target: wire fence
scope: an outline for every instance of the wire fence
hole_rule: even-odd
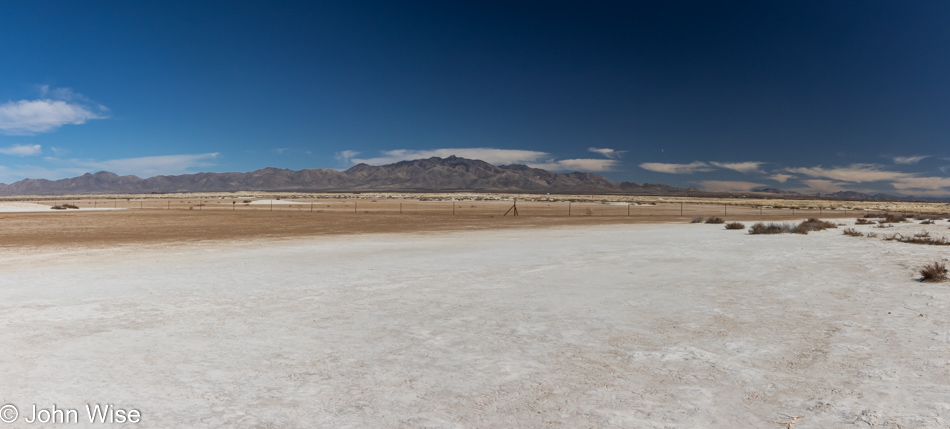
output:
[[[822,216],[862,216],[867,213],[882,213],[886,211],[835,207],[778,207],[752,204],[748,205],[695,203],[663,203],[641,204],[619,202],[474,200],[364,199],[328,199],[256,200],[237,198],[222,198],[142,199],[128,198],[124,199],[90,199],[45,201],[46,204],[62,206],[69,205],[85,209],[100,209],[254,211],[373,214],[409,214],[483,216],[496,216],[513,215],[512,206],[516,204],[518,215],[562,217],[567,216],[634,216],[638,217],[661,216],[667,217],[676,216],[687,217],[710,216],[764,217],[797,216],[805,217]],[[913,214],[907,211],[893,211],[898,213]]]

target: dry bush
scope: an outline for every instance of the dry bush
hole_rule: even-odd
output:
[[[799,233],[795,225],[787,224],[770,223],[766,224],[761,222],[758,222],[749,229],[749,234],[755,235],[760,234],[771,234],[794,233]]]
[[[943,216],[937,215],[929,215],[919,214],[914,217],[915,220],[930,220],[932,221],[936,220],[940,220],[944,217]]]
[[[886,216],[884,214],[876,213],[866,213],[864,216],[864,218],[882,218]]]
[[[932,245],[950,245],[950,241],[943,237],[937,238],[930,237],[929,235],[923,236],[919,236],[915,235],[914,237],[901,237],[898,241],[905,243],[915,244]]]
[[[693,218],[690,223],[702,223],[704,219],[704,217],[702,216],[697,216]]]
[[[856,218],[856,225],[863,225],[870,224],[873,222],[871,222],[866,219],[862,218],[858,218],[857,220]]]
[[[62,204],[63,207],[67,209],[79,209],[79,207],[75,205],[71,204]]]
[[[843,230],[843,234],[848,236],[857,237],[862,237],[865,235],[864,234],[857,230],[853,228],[847,228]]]
[[[905,216],[899,215],[887,214],[884,218],[885,222],[890,223],[899,223],[903,222],[907,220]]]
[[[834,223],[826,221],[822,221],[815,218],[811,218],[807,220],[800,223],[797,227],[799,233],[806,234],[812,231],[821,231],[826,229],[830,229],[837,228],[837,225]]]
[[[56,205],[49,207],[54,210],[66,210],[66,207],[59,205]]]
[[[725,229],[730,230],[740,230],[745,229],[745,225],[741,223],[737,222],[730,222],[725,224]]]
[[[929,219],[919,222],[923,225],[934,224],[934,221]]]
[[[919,271],[922,276],[921,281],[926,282],[940,282],[948,280],[947,273],[948,271],[944,263],[939,262],[935,262],[929,265],[926,265]]]
[[[868,232],[866,236],[869,238],[876,238],[878,235],[876,233],[872,232]]]
[[[930,236],[929,232],[923,231],[924,232],[915,233],[914,236],[916,238],[925,238],[930,237]]]
[[[707,218],[704,223],[709,224],[721,224],[725,223],[724,219],[715,216]]]

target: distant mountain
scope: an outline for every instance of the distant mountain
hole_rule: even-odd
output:
[[[326,169],[308,169],[297,171],[273,168],[267,168],[247,173],[203,173],[172,176],[157,176],[145,179],[134,176],[121,176],[108,172],[100,172],[62,180],[27,179],[8,185],[0,183],[0,195],[53,195],[76,194],[267,191],[454,191],[569,193],[622,193],[619,185],[597,174],[579,172],[559,174],[523,165],[496,166],[482,161],[451,156],[443,159],[436,157],[379,166],[359,164],[345,171]]]
[[[615,183],[597,174],[579,172],[560,174],[522,165],[497,166],[481,161],[450,156],[446,158],[434,157],[379,166],[359,164],[347,170],[315,169],[294,170],[267,168],[246,173],[203,173],[169,176],[157,176],[145,179],[130,175],[121,176],[105,171],[62,180],[26,179],[10,184],[0,184],[0,195],[128,194],[149,193],[265,191],[328,192],[443,192],[464,191],[530,193],[669,195],[708,197],[739,197],[768,198],[773,194],[792,199],[812,198],[875,201],[950,201],[946,198],[904,197],[882,194],[871,195],[852,191],[808,195],[776,188],[761,188],[746,192],[720,192],[706,191],[693,187],[681,188],[663,184],[624,182]]]

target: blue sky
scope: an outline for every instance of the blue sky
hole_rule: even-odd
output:
[[[659,2],[193,2],[62,1],[0,2],[0,182],[9,183],[26,177],[56,179],[102,170],[145,176],[205,171],[249,171],[265,167],[346,169],[358,162],[381,164],[420,157],[458,155],[501,164],[522,163],[557,171],[593,171],[612,179],[733,190],[767,186],[810,192],[853,190],[907,195],[950,196],[950,3],[941,1]]]

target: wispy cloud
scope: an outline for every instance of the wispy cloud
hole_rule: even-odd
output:
[[[616,159],[620,158],[625,151],[618,151],[614,149],[610,148],[601,148],[589,147],[588,150],[590,152],[597,153],[608,158],[612,159]]]
[[[16,144],[14,145],[0,148],[0,154],[10,155],[23,157],[24,156],[36,156],[42,154],[42,150],[41,145],[37,144],[27,145]]]
[[[709,162],[714,166],[721,168],[732,170],[746,174],[755,173],[763,173],[760,167],[764,162],[751,162]]]
[[[619,165],[619,161],[612,159],[571,159],[557,160],[548,152],[511,149],[483,148],[442,148],[427,150],[410,150],[404,149],[383,151],[381,156],[370,158],[355,158],[358,152],[350,151],[344,151],[337,154],[337,158],[354,163],[365,163],[371,165],[383,165],[403,161],[436,157],[445,158],[453,155],[458,157],[481,160],[496,165],[521,164],[536,168],[541,168],[553,171],[580,171],[599,172],[610,171]]]
[[[41,87],[41,93],[45,98],[34,100],[9,101],[0,105],[0,132],[10,135],[29,135],[54,131],[65,124],[82,124],[89,120],[106,118],[109,110],[104,106],[90,102],[87,98],[67,88],[53,89],[46,87]]]
[[[407,160],[424,159],[432,157],[446,158],[453,155],[458,157],[481,160],[493,164],[525,164],[543,161],[550,156],[547,152],[509,149],[483,148],[441,148],[443,149],[419,150],[411,150],[403,149],[383,151],[382,156],[362,159],[352,158],[352,162],[374,165],[383,165]]]
[[[728,181],[706,180],[696,182],[704,189],[715,191],[748,191],[755,188],[768,186],[764,184],[742,181]]]
[[[220,153],[205,153],[203,154],[190,154],[155,156],[107,160],[101,161],[85,159],[67,159],[47,158],[47,160],[71,171],[82,169],[86,172],[109,171],[121,175],[135,175],[143,178],[159,175],[173,175],[189,173],[193,173],[192,169],[199,167],[206,167],[215,165],[209,161],[216,158]]]
[[[779,173],[768,176],[769,179],[776,181],[780,183],[784,183],[788,180],[796,177],[792,175]]]
[[[698,172],[707,172],[715,170],[705,162],[695,161],[689,164],[657,163],[641,163],[639,166],[644,169],[651,171],[672,174],[692,174]]]
[[[846,190],[845,185],[847,184],[838,181],[822,179],[806,179],[801,182],[807,186],[803,189],[797,189],[797,191],[804,193],[832,193]]]
[[[290,148],[277,148],[272,150],[278,154],[282,154],[286,153],[289,149]]]
[[[609,159],[567,159],[541,163],[531,163],[527,165],[531,167],[543,169],[551,171],[573,171],[600,172],[613,171],[618,165],[620,161]]]
[[[810,177],[857,183],[884,181],[894,181],[899,179],[916,177],[917,175],[913,173],[908,173],[886,170],[879,165],[873,164],[854,164],[846,167],[840,167],[826,168],[819,166],[815,167],[787,168],[786,171]]]
[[[349,150],[344,150],[344,151],[336,153],[335,158],[340,161],[348,163],[351,162],[351,159],[359,155],[360,152]]]
[[[932,155],[917,155],[913,156],[897,156],[892,158],[894,163],[897,164],[909,165],[918,163],[922,160],[930,157]]]

